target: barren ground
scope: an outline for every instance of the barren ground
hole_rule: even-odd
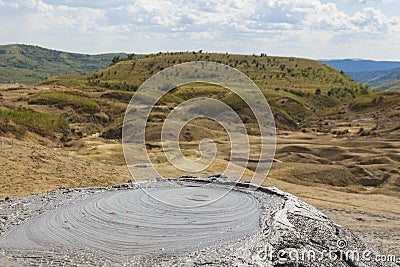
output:
[[[354,116],[339,120],[325,120],[324,125],[330,130],[317,132],[312,129],[322,126],[311,124],[301,132],[278,131],[275,162],[264,185],[275,186],[284,191],[294,194],[304,201],[318,208],[338,223],[352,230],[366,242],[376,246],[391,254],[400,255],[400,200],[399,196],[400,180],[400,155],[399,130],[390,131],[396,124],[386,121],[381,123],[373,113],[362,116]],[[95,134],[98,129],[82,124],[73,125],[85,129],[83,137],[73,139],[64,146],[30,132],[22,140],[16,140],[12,136],[0,137],[0,199],[27,195],[51,190],[61,187],[92,187],[126,182],[132,178],[125,164],[120,141],[102,138]],[[198,140],[205,137],[197,133],[213,137],[217,142],[222,154],[230,149],[226,137],[217,130],[207,129],[200,123],[188,131],[192,141],[184,140],[181,145],[186,154],[198,155]],[[168,164],[163,156],[158,142],[149,142],[148,150],[152,160],[162,175],[166,177],[177,177],[183,174]],[[41,89],[26,88],[19,90],[2,90],[3,104],[33,108],[38,111],[45,110],[46,106],[29,106],[23,98]],[[197,175],[204,176],[222,172],[228,161],[221,155],[210,168]],[[366,131],[378,126],[378,136],[361,136],[357,134],[361,127]],[[347,135],[335,135],[333,131],[349,130]],[[54,112],[64,116],[68,111],[62,112],[54,107]],[[251,174],[252,167],[250,164],[246,174]],[[251,156],[257,158],[257,152]]]

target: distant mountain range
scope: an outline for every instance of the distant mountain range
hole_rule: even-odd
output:
[[[348,59],[341,60],[320,60],[320,62],[324,63],[340,71],[342,71],[347,75],[356,81],[366,85],[372,88],[377,91],[384,90],[400,90],[400,62],[392,61],[374,61],[370,60]]]
[[[337,59],[333,60],[319,60],[319,61],[328,65],[338,70],[346,73],[357,72],[383,71],[398,68],[400,68],[400,62],[392,61],[378,61],[358,59]]]
[[[90,55],[64,52],[43,48],[38,46],[18,44],[12,44],[10,45],[0,45],[0,83],[15,83],[34,84],[50,77],[66,74],[77,74],[88,73],[105,67],[111,64],[114,57],[124,58],[128,56],[124,53],[114,53],[95,55]]]

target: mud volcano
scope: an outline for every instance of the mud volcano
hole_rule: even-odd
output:
[[[191,178],[183,178],[175,180],[150,180],[139,183],[131,182],[106,188],[76,189],[61,189],[38,195],[34,195],[0,202],[0,265],[11,266],[39,265],[44,266],[74,266],[78,265],[91,266],[121,266],[160,266],[180,265],[191,266],[206,265],[223,266],[383,266],[373,258],[383,253],[364,244],[348,230],[334,223],[322,213],[291,195],[274,188],[254,187],[250,184],[241,183],[236,184],[222,176],[205,179]],[[365,259],[343,258],[347,250],[360,252],[368,251],[369,258]],[[294,259],[287,257],[290,252],[304,256]],[[396,266],[395,263],[385,263],[385,266]],[[314,255],[317,257],[308,258],[303,255]],[[318,254],[325,251],[332,254]],[[219,199],[210,203],[215,197]]]
[[[140,190],[128,190],[97,193],[75,203],[68,204],[41,215],[26,223],[11,230],[4,238],[4,242],[10,247],[37,250],[41,250],[51,247],[61,247],[65,249],[90,249],[107,253],[111,256],[150,255],[160,253],[179,253],[191,251],[210,246],[217,246],[229,241],[238,240],[259,231],[259,204],[256,198],[242,192],[232,191],[216,201],[210,202],[214,197],[224,193],[223,189],[207,189],[199,187],[180,186],[175,188],[167,187],[151,188],[146,191]],[[210,203],[205,206],[201,203]],[[175,206],[166,203],[177,204]]]

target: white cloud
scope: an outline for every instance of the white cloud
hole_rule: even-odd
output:
[[[189,34],[189,36],[190,38],[196,41],[207,40],[213,40],[215,38],[216,34],[217,33],[211,32],[193,32]]]
[[[400,42],[400,16],[388,16],[373,3],[389,3],[391,0],[341,0],[360,4],[365,3],[371,5],[352,5],[358,7],[355,11],[345,10],[343,6],[320,0],[207,0],[203,1],[189,0],[117,0],[113,1],[99,0],[95,2],[78,0],[0,0],[0,23],[15,25],[12,30],[0,34],[0,42],[14,42],[17,37],[28,42],[37,42],[40,46],[42,39],[47,43],[59,44],[63,39],[68,50],[74,49],[81,51],[85,48],[111,51],[120,49],[143,50],[137,52],[151,52],[147,49],[168,50],[187,50],[192,48],[214,51],[225,51],[253,53],[270,51],[283,54],[299,53],[299,55],[319,57],[319,51],[326,52],[320,47],[328,47],[337,52],[338,48],[346,43],[350,46],[370,40],[380,41],[382,46],[393,47],[392,43]],[[78,42],[82,39],[89,43]],[[396,52],[398,57],[400,60],[400,52]],[[29,25],[23,22],[29,20]],[[378,48],[380,44],[374,43]]]
[[[6,8],[19,8],[19,3],[17,2],[12,1],[12,2],[5,0],[0,0],[0,6],[2,6]]]
[[[394,2],[396,0],[347,0],[347,2],[351,2],[361,4],[377,4],[381,3],[385,4]]]
[[[45,3],[41,0],[30,0],[26,2],[28,3],[27,4],[30,8],[35,9],[40,12],[48,13],[52,11],[53,10],[53,6],[49,5]]]

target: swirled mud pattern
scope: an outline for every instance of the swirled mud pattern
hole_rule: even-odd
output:
[[[148,194],[142,190],[124,190],[98,193],[78,202],[67,204],[42,214],[10,230],[0,241],[0,246],[13,249],[44,250],[87,249],[116,256],[145,255],[188,252],[211,246],[217,246],[234,240],[238,240],[259,231],[259,201],[251,195],[233,190],[218,200],[205,205],[197,205],[202,202],[206,202],[222,194],[221,189],[208,189],[197,187],[180,187],[174,188],[162,187],[147,189]],[[159,200],[169,203],[176,203],[177,206],[165,204]],[[190,206],[185,208],[181,206]]]

